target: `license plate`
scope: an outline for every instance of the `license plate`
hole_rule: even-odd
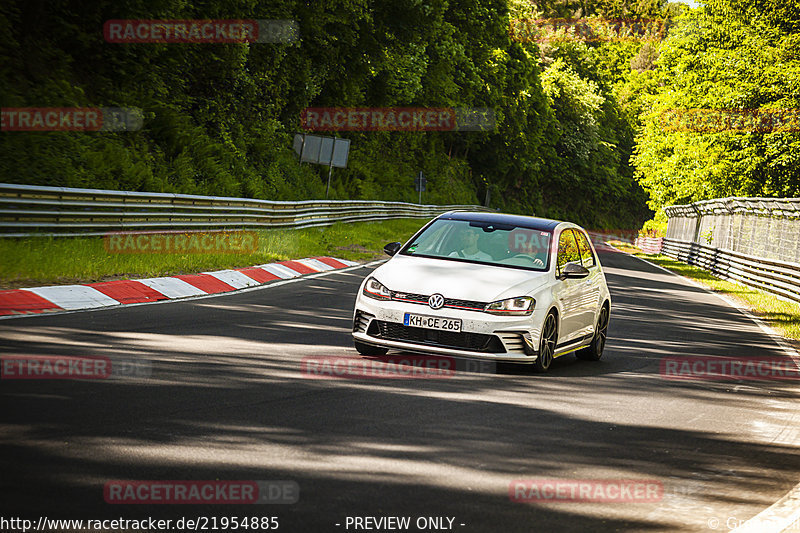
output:
[[[460,319],[451,319],[442,317],[438,317],[405,313],[404,316],[404,325],[414,327],[446,331],[461,332],[462,322]]]

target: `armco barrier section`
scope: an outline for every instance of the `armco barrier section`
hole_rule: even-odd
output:
[[[800,301],[800,198],[723,198],[664,208],[669,218],[666,237],[663,241],[662,254],[708,270],[716,276],[749,285],[795,301]]]
[[[0,236],[13,237],[37,235],[71,236],[80,235],[102,235],[109,231],[132,230],[150,230],[266,228],[302,228],[329,225],[338,222],[372,221],[399,218],[430,218],[451,210],[491,211],[486,207],[455,205],[421,205],[398,202],[314,200],[294,202],[163,193],[134,192],[7,184],[0,184]]]

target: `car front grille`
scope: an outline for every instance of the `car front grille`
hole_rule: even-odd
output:
[[[370,325],[367,334],[377,338],[417,344],[469,351],[491,353],[505,353],[506,351],[500,339],[494,335],[465,332],[456,332],[442,331],[408,326],[398,323],[374,320]]]
[[[444,307],[468,310],[483,311],[487,303],[484,302],[449,298],[445,298]],[[430,295],[425,295],[396,291],[392,293],[392,300],[418,304],[427,305]]]

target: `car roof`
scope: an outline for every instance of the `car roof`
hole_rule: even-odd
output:
[[[510,224],[515,226],[544,231],[552,231],[563,222],[554,220],[520,215],[515,215],[500,213],[453,211],[442,214],[437,218],[441,219],[471,221],[501,224]]]

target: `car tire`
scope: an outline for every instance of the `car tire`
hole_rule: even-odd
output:
[[[387,348],[375,346],[373,345],[362,343],[358,341],[354,341],[354,345],[359,354],[366,356],[380,356],[384,355],[388,352]]]
[[[540,339],[540,345],[537,359],[533,364],[533,370],[538,373],[542,373],[547,372],[554,359],[554,354],[558,336],[558,324],[556,314],[551,311],[546,317],[543,323]]]
[[[599,315],[595,334],[589,346],[576,352],[576,357],[583,360],[597,361],[601,359],[605,345],[607,336],[607,331],[610,315],[608,306],[604,304]]]

